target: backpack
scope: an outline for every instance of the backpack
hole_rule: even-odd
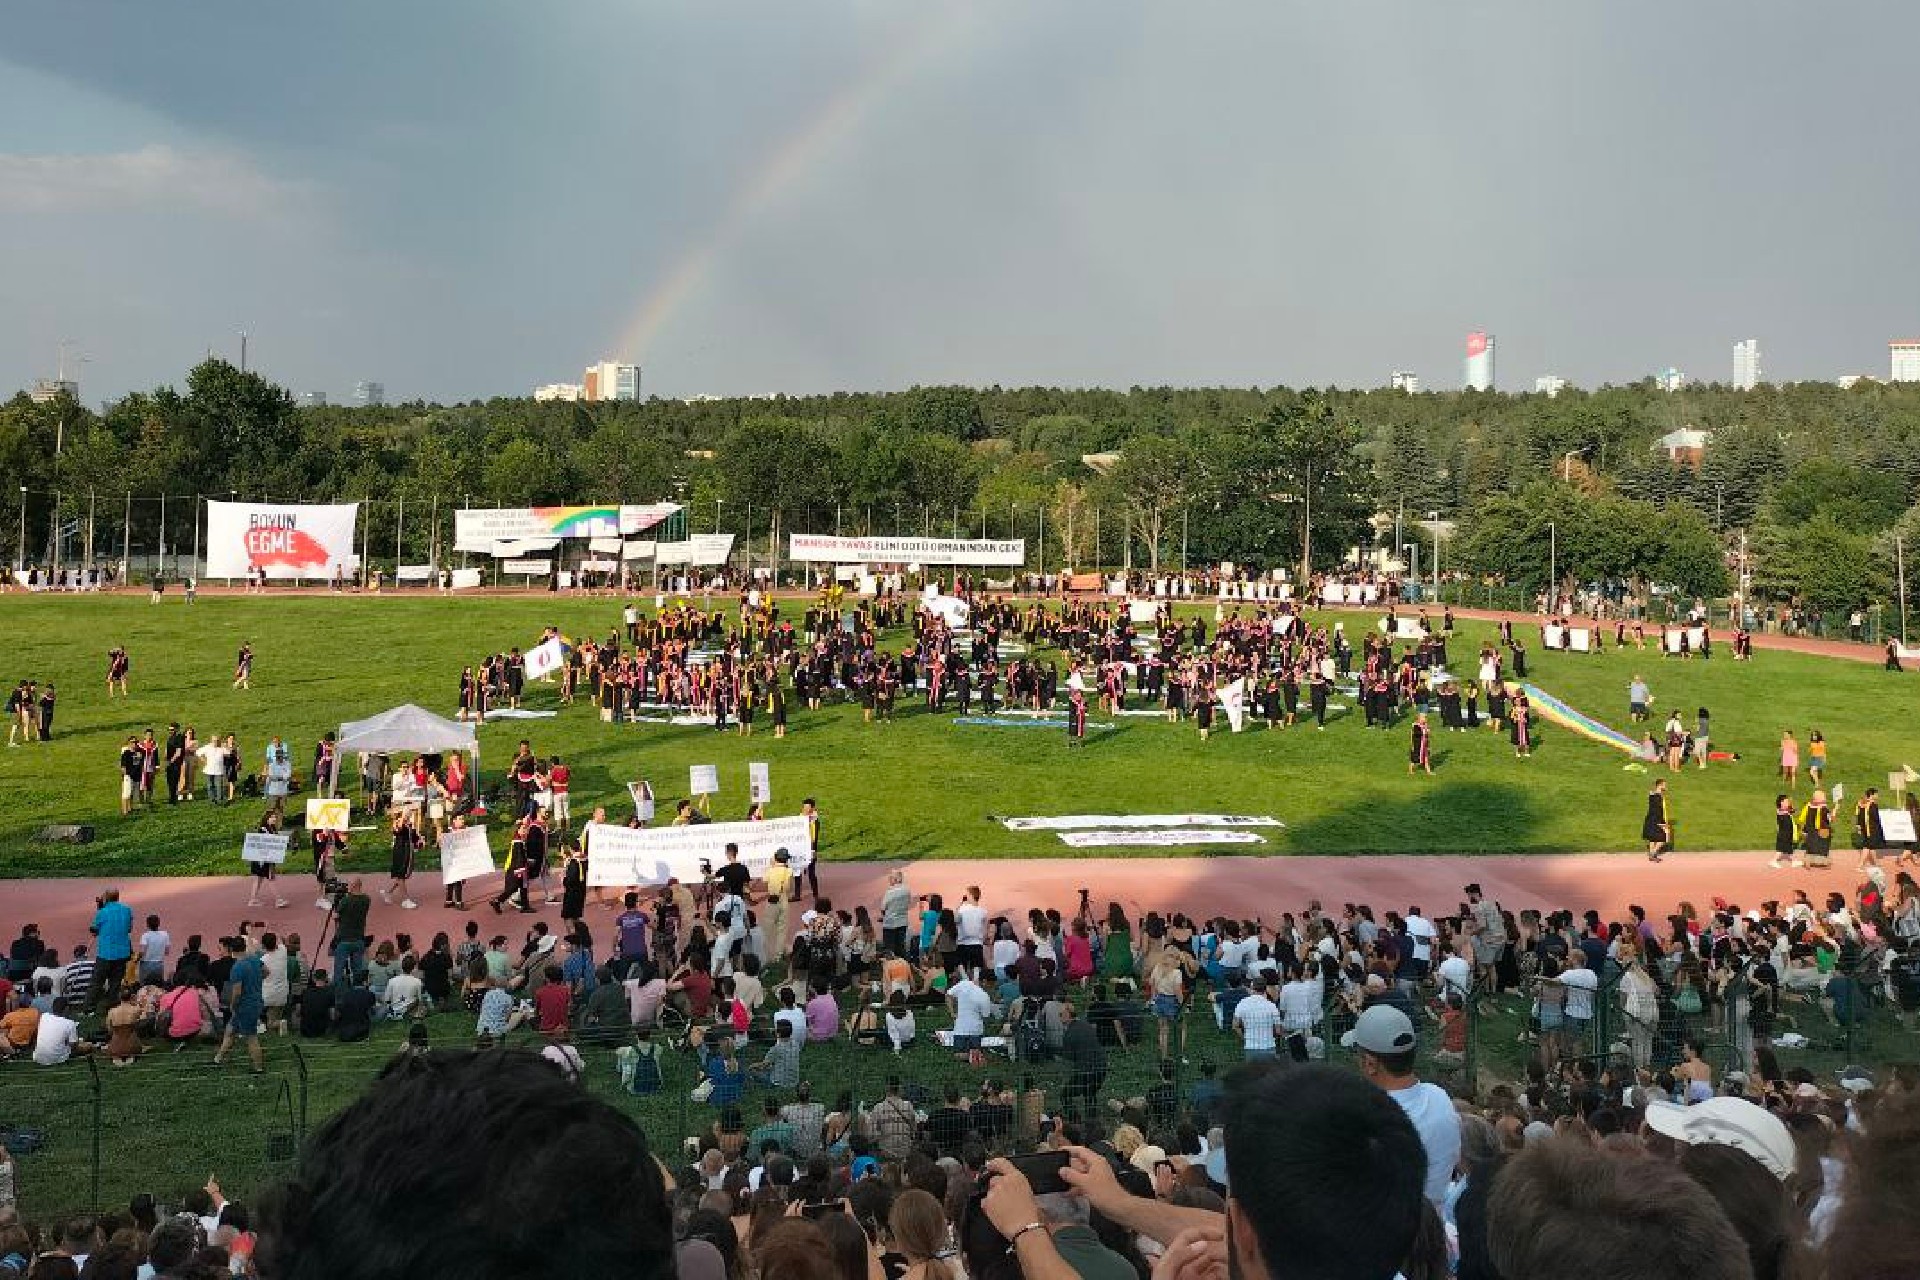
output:
[[[630,1095],[648,1095],[658,1092],[663,1084],[658,1057],[658,1047],[650,1043],[643,1046],[623,1046],[616,1053],[617,1068],[622,1086]]]

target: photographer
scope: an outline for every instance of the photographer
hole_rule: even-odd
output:
[[[371,901],[363,889],[362,880],[356,876],[345,884],[343,893],[334,889],[335,880],[328,885],[329,893],[334,895],[336,938],[332,951],[336,973],[343,988],[349,985],[348,976],[365,973],[365,954],[368,940],[366,927]]]

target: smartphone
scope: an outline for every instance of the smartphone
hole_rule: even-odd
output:
[[[1070,1188],[1060,1174],[1070,1161],[1070,1152],[1056,1151],[1012,1157],[1010,1161],[1027,1179],[1035,1195],[1067,1192]]]
[[[841,1211],[841,1204],[837,1201],[827,1201],[823,1202],[807,1202],[802,1205],[802,1215],[809,1219],[818,1219]]]

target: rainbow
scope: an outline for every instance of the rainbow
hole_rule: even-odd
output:
[[[1588,739],[1638,757],[1641,745],[1628,736],[1595,720],[1532,684],[1523,684],[1523,688],[1534,711],[1550,722]]]
[[[894,42],[864,73],[830,96],[822,106],[749,173],[722,211],[650,289],[612,347],[623,358],[639,362],[674,315],[696,293],[725,253],[765,207],[816,166],[838,141],[852,133],[867,114],[918,66],[928,53],[946,43],[956,23],[965,19],[967,6],[955,5],[942,9],[943,19],[914,24],[913,30]]]
[[[547,526],[553,536],[564,537],[592,536],[596,531],[591,527],[597,522],[610,522],[613,533],[617,534],[620,526],[621,510],[619,506],[561,506],[529,508],[533,517]]]

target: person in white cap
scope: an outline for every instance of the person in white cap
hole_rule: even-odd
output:
[[[1721,1096],[1691,1106],[1658,1100],[1648,1103],[1644,1121],[1650,1130],[1687,1145],[1727,1145],[1751,1156],[1782,1182],[1793,1175],[1796,1165],[1796,1147],[1790,1130],[1780,1118],[1759,1105],[1741,1098]]]
[[[1404,1012],[1387,1004],[1377,1004],[1362,1012],[1353,1029],[1344,1034],[1340,1044],[1357,1052],[1361,1073],[1401,1106],[1419,1135],[1428,1160],[1424,1186],[1425,1196],[1437,1207],[1443,1203],[1459,1159],[1462,1140],[1459,1116],[1448,1094],[1438,1086],[1419,1081],[1414,1071],[1418,1042],[1413,1023]]]

